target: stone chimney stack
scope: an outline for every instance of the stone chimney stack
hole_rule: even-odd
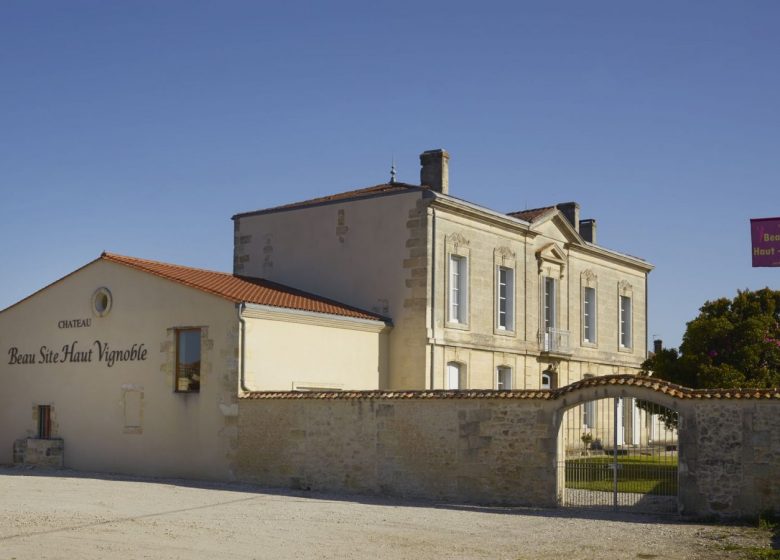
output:
[[[579,232],[579,213],[580,207],[578,203],[574,202],[569,202],[565,203],[556,204],[556,208],[561,211],[574,228],[576,230]]]
[[[420,156],[421,169],[420,176],[420,181],[421,185],[429,187],[430,189],[444,194],[448,194],[448,168],[449,154],[442,149],[424,151]]]
[[[579,231],[582,237],[587,241],[591,243],[596,244],[596,219],[585,219],[579,221]]]

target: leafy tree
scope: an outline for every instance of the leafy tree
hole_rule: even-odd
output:
[[[737,387],[764,388],[780,386],[780,291],[765,288],[757,291],[739,291],[733,300],[723,298],[706,302],[700,309],[700,314],[688,323],[679,352],[674,349],[664,349],[645,361],[642,367],[645,373],[652,372],[653,376],[692,388],[733,388]]]

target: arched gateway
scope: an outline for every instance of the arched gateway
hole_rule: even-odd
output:
[[[657,380],[632,376],[587,377],[584,381],[560,389],[555,396],[560,405],[554,418],[557,431],[557,500],[560,505],[569,507],[622,509],[655,513],[677,513],[679,509],[678,498],[679,430],[684,428],[680,412],[678,394],[682,389]]]

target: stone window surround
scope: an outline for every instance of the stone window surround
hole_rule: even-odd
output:
[[[560,307],[560,286],[565,276],[566,267],[565,254],[561,248],[555,243],[550,243],[536,251],[536,256],[538,268],[539,302],[539,340],[541,341],[545,333],[545,277],[555,279],[554,310],[554,328],[561,328],[560,315],[561,311]]]
[[[507,247],[498,247],[494,251],[494,334],[502,336],[507,336],[512,337],[516,336],[517,330],[517,273],[516,254]],[[504,328],[499,326],[499,274],[501,268],[510,269],[512,278],[511,287],[511,291],[508,296],[509,308],[507,312],[511,319],[511,328]]]
[[[508,371],[509,375],[509,387],[504,387],[500,389],[501,390],[512,390],[515,383],[514,377],[514,373],[513,369],[510,365],[506,364],[501,364],[495,367],[495,389],[499,390],[499,380],[500,374],[502,370]]]
[[[599,335],[598,322],[599,315],[598,308],[598,277],[590,268],[581,273],[581,287],[580,291],[581,297],[581,310],[580,315],[581,319],[580,332],[581,330],[580,342],[582,347],[598,348]],[[595,318],[593,322],[594,332],[592,336],[593,340],[585,340],[585,288],[594,288],[594,298],[593,311]]]
[[[214,345],[214,340],[209,338],[209,328],[206,324],[200,325],[183,325],[174,326],[166,328],[166,340],[160,345],[160,350],[164,357],[160,370],[169,378],[171,390],[182,396],[200,394],[196,392],[176,392],[177,332],[181,330],[196,329],[200,329],[201,337],[201,345],[200,384],[202,392],[204,383],[208,381],[212,368],[212,352]]]
[[[32,402],[32,426],[28,433],[28,437],[35,439],[38,438],[40,422],[39,413],[40,415],[41,406],[48,406],[49,416],[49,435],[48,439],[54,439],[58,438],[59,426],[57,419],[56,409],[52,401]]]
[[[450,366],[457,366],[459,371],[458,386],[457,390],[463,390],[468,388],[468,368],[466,363],[457,359],[447,360],[445,365],[444,378],[444,383],[443,385],[446,390],[456,390],[450,387],[449,378],[449,370]]]
[[[617,348],[619,352],[630,353],[634,353],[634,333],[633,292],[632,286],[627,280],[622,280],[618,282],[617,307]],[[621,302],[621,297],[625,297],[629,298],[630,309],[629,314],[629,345],[626,346],[622,345]]]
[[[446,256],[445,267],[446,271],[445,294],[445,299],[446,303],[445,310],[446,315],[445,320],[445,327],[448,328],[462,330],[470,330],[470,315],[471,301],[470,278],[471,274],[469,241],[462,234],[456,233],[455,234],[447,235],[445,239]],[[465,297],[465,308],[464,312],[465,320],[457,322],[452,321],[450,316],[451,310],[450,300],[451,296],[451,270],[452,256],[461,257],[465,259],[465,278],[462,282],[466,292]]]

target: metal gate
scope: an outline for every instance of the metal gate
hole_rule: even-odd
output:
[[[563,480],[563,505],[568,507],[614,509],[651,513],[678,513],[678,416],[675,411],[653,403],[631,398],[604,398],[583,403],[566,411],[561,426],[563,456],[559,461],[559,480]]]

